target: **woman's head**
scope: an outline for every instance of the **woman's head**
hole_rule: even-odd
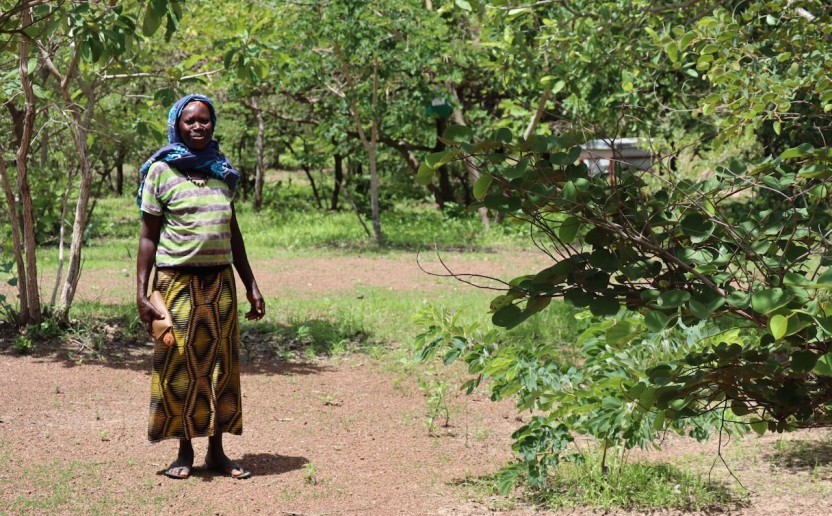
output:
[[[193,150],[198,151],[204,149],[211,143],[216,122],[216,117],[213,105],[209,98],[202,95],[192,94],[179,99],[170,110],[168,121],[168,138],[170,144],[181,143]]]
[[[203,102],[195,101],[186,105],[182,111],[177,126],[180,137],[183,143],[190,149],[198,151],[203,149],[208,146],[212,139],[213,131],[213,122],[209,105]]]

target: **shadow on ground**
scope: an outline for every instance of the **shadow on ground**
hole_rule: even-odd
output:
[[[252,476],[264,476],[279,475],[300,469],[309,462],[307,458],[292,456],[283,456],[271,453],[257,453],[253,454],[245,454],[237,461],[252,472]],[[218,477],[226,477],[229,475],[206,467],[202,464],[196,464],[192,470],[190,477],[199,479],[209,482]],[[157,471],[157,475],[164,476],[165,472],[167,468]]]
[[[766,455],[766,459],[776,466],[794,471],[812,471],[819,467],[832,467],[832,440],[813,440],[801,439],[787,440],[783,439],[776,442],[774,451]]]
[[[67,327],[59,327],[54,324],[43,324],[20,333],[7,328],[0,332],[0,353],[12,356],[27,355],[46,361],[62,362],[65,367],[76,367],[85,364],[94,364],[120,369],[150,372],[153,352],[153,344],[138,323],[136,315],[120,306],[111,309],[103,308],[100,312],[117,314],[103,319],[92,316],[75,321]],[[316,364],[315,357],[346,351],[359,351],[371,341],[372,335],[353,321],[328,320],[319,318],[300,319],[288,324],[258,321],[249,323],[241,317],[241,334],[240,359],[242,372],[250,374],[281,374],[303,375],[320,373],[328,368]]]

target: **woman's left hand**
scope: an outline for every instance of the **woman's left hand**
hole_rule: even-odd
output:
[[[257,320],[262,319],[265,314],[265,302],[256,285],[253,285],[251,289],[247,291],[246,296],[251,306],[250,311],[245,314],[246,320]]]

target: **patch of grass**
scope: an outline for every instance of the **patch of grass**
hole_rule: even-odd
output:
[[[385,252],[395,249],[408,249],[431,248],[435,245],[442,249],[480,250],[517,243],[517,230],[510,224],[495,227],[491,230],[485,231],[475,211],[459,211],[450,216],[436,209],[433,205],[415,202],[399,202],[381,213],[382,232],[385,236],[385,245],[379,248],[367,234],[353,211],[347,210],[334,212],[308,209],[282,210],[265,210],[255,214],[247,203],[237,207],[238,218],[246,239],[247,248],[251,246],[255,257],[263,256],[259,252],[277,249],[295,250],[319,247],[349,251],[372,252]],[[370,220],[366,215],[362,215],[366,224],[370,227]]]
[[[365,232],[353,211],[345,210],[334,212],[296,205],[290,210],[265,209],[258,213],[254,212],[249,202],[239,202],[236,207],[238,219],[244,235],[250,259],[266,259],[282,253],[293,252],[304,249],[330,249],[348,252],[388,252],[398,249],[414,250],[423,248],[432,249],[435,245],[444,250],[485,250],[517,244],[519,230],[509,222],[486,231],[474,210],[448,210],[444,213],[436,209],[432,204],[411,201],[396,203],[381,214],[382,230],[385,236],[385,245],[379,248]],[[124,274],[129,275],[135,266],[140,215],[131,192],[121,197],[107,197],[98,200],[95,211],[88,227],[84,252],[84,271],[121,266]],[[38,266],[51,269],[57,266],[58,248],[44,247],[38,250]],[[365,224],[370,222],[365,216]]]
[[[518,491],[508,497],[500,494],[498,474],[480,477],[468,476],[456,484],[467,488],[467,496],[495,510],[512,509],[520,499],[541,509],[555,510],[574,509],[589,509],[606,511],[627,510],[635,511],[676,510],[685,512],[697,510],[732,510],[745,503],[726,485],[718,482],[710,483],[702,477],[688,473],[670,464],[643,462],[623,462],[612,468],[607,476],[601,474],[598,459],[591,456],[589,461],[564,462],[553,472],[544,488],[537,490]]]
[[[106,463],[96,464],[73,460],[68,462],[55,460],[48,464],[31,464],[15,468],[18,478],[15,482],[16,491],[20,493],[7,508],[13,513],[22,514],[55,514],[59,513],[110,514],[128,512],[141,512],[154,513],[160,511],[165,502],[165,498],[158,495],[152,495],[140,487],[131,487],[118,495],[107,493],[99,493],[92,497],[88,494],[100,489],[105,471],[109,468],[116,467],[115,463]]]
[[[308,462],[303,465],[304,473],[304,480],[307,484],[312,485],[317,485],[319,481],[317,477],[317,473],[318,469],[312,462]]]
[[[832,441],[828,437],[823,440],[789,439],[778,439],[775,443],[774,452],[768,457],[774,465],[794,471],[806,471],[828,477],[832,471]]]
[[[589,461],[583,464],[565,463],[560,465],[545,488],[531,497],[537,504],[552,509],[583,507],[608,510],[615,509],[646,510],[664,508],[687,510],[698,510],[721,507],[735,502],[736,498],[729,488],[719,483],[708,483],[707,480],[667,464],[643,462],[623,462],[606,476],[602,475],[596,461]]]

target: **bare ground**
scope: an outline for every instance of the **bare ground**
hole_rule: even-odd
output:
[[[315,514],[484,514],[499,510],[506,514],[533,514],[542,512],[511,498],[503,498],[458,484],[463,480],[492,473],[510,459],[510,434],[523,422],[510,403],[494,404],[481,394],[465,397],[452,390],[450,427],[438,427],[435,437],[427,434],[425,397],[409,370],[360,354],[305,361],[259,361],[243,364],[245,435],[226,439],[227,452],[253,470],[255,476],[243,482],[217,476],[200,467],[206,443],[197,441],[197,466],[190,480],[173,481],[160,474],[176,454],[174,441],[151,445],[145,441],[150,361],[149,347],[126,348],[121,360],[80,365],[58,353],[23,358],[11,354],[5,342],[0,351],[0,456],[6,466],[0,470],[0,513],[62,513]],[[723,447],[722,455],[749,493],[721,512],[746,515],[832,514],[832,443],[826,430],[731,442]],[[308,297],[366,284],[395,290],[448,288],[449,283],[423,274],[412,260],[384,257],[343,257],[301,260],[277,259],[255,264],[263,292],[291,291]],[[657,452],[633,454],[659,461],[669,461],[705,475],[717,454],[716,441],[701,445],[687,439],[672,438]],[[125,302],[133,285],[130,273],[117,270],[88,277],[79,296],[106,302]],[[501,276],[531,270],[542,262],[530,254],[513,271],[497,259],[450,257],[450,265],[459,272]],[[737,486],[727,469],[719,463],[713,470],[713,479]],[[567,514],[596,514],[590,510],[577,510]]]

